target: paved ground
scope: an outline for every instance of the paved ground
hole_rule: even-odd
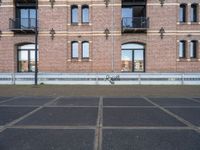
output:
[[[54,96],[148,96],[146,97],[153,96],[165,97],[172,96],[183,96],[196,97],[200,97],[200,86],[188,86],[172,85],[174,86],[166,85],[155,85],[157,86],[149,85],[112,85],[108,86],[98,85],[97,86],[93,85],[57,85],[59,86],[53,85],[41,85],[37,86],[27,85],[19,85],[15,86],[7,85],[0,85],[0,96]]]
[[[0,97],[0,150],[200,150],[200,97],[184,97],[180,98],[150,97],[21,97]]]

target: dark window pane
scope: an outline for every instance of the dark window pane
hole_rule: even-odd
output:
[[[181,6],[180,4],[179,13],[179,21],[182,22],[186,22],[186,5],[182,4]]]
[[[180,41],[179,44],[179,56],[180,58],[184,58],[185,56],[185,41]]]
[[[190,57],[192,58],[196,58],[197,45],[197,41],[191,41],[190,46]]]
[[[197,5],[196,4],[192,4],[191,7],[191,22],[197,22],[197,13],[198,13],[197,9]]]

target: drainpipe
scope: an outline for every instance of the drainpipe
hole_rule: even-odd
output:
[[[113,0],[112,13],[112,72],[114,72],[114,60],[115,62],[114,53],[114,31],[115,27],[114,29],[115,22],[114,24],[115,21],[114,16],[114,9],[115,5],[114,7],[115,1],[116,0]]]
[[[38,83],[38,59],[37,61],[38,55],[37,56],[38,52],[37,54],[38,49],[38,45],[37,47],[38,43],[38,0],[36,0],[36,18],[35,33],[35,85],[39,84]]]

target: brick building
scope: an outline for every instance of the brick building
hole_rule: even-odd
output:
[[[36,8],[37,4],[36,0],[0,0],[0,72],[33,72],[35,69],[35,35],[36,20],[38,23],[38,68],[39,72],[130,72],[200,72],[200,13],[199,0],[102,0],[38,0],[38,11]]]

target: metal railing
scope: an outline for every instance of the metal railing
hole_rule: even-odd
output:
[[[122,20],[121,25],[122,23],[122,28],[123,30],[130,29],[145,29],[149,28],[149,18],[145,17],[126,17],[122,18]]]
[[[36,19],[34,18],[19,18],[11,19],[10,17],[9,22],[9,26],[10,30],[35,30],[36,24]]]

